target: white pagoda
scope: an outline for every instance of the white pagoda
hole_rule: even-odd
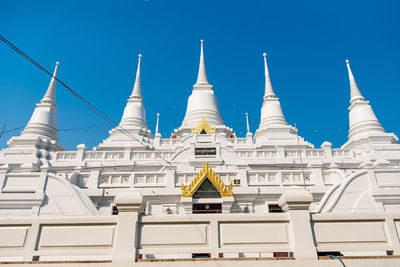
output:
[[[119,124],[109,131],[109,137],[91,151],[83,144],[78,145],[76,151],[64,151],[57,134],[56,79],[58,62],[47,90],[21,134],[10,139],[7,147],[0,151],[0,262],[61,261],[88,260],[92,261],[129,262],[166,259],[207,258],[271,258],[285,257],[295,260],[310,260],[319,266],[321,259],[328,254],[339,256],[360,256],[350,266],[363,266],[362,256],[381,257],[374,266],[389,264],[400,264],[392,255],[400,255],[400,145],[395,134],[386,132],[376,117],[369,102],[361,94],[347,60],[350,83],[349,130],[348,141],[340,148],[332,148],[332,143],[324,142],[319,149],[298,135],[298,130],[286,121],[278,96],[273,89],[267,63],[267,53],[263,54],[265,69],[265,92],[262,99],[260,124],[253,136],[247,123],[247,135],[242,138],[235,136],[232,129],[226,126],[219,110],[216,96],[207,76],[202,39],[198,76],[187,102],[186,113],[182,122],[170,137],[161,137],[158,122],[154,133],[147,127],[141,81],[141,55],[139,55],[136,79]]]

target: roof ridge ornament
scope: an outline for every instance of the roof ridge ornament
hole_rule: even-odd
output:
[[[229,186],[226,186],[217,174],[213,171],[211,167],[210,167],[207,162],[200,171],[192,181],[187,187],[184,186],[182,181],[181,186],[182,191],[181,193],[181,197],[193,197],[193,195],[196,191],[207,178],[215,187],[221,194],[222,197],[233,197],[232,185],[232,181]]]
[[[54,106],[56,105],[55,100],[55,96],[56,78],[57,72],[59,64],[60,64],[58,60],[56,63],[56,65],[52,77],[47,90],[44,96],[40,102],[41,103],[49,103],[53,105]]]
[[[264,60],[265,76],[265,90],[264,99],[269,98],[276,98],[276,96],[273,90],[273,89],[270,78],[267,62],[266,57],[267,57],[267,53],[263,53]]]
[[[138,64],[136,76],[134,87],[132,93],[130,97],[130,99],[142,99],[141,86],[141,61],[142,55],[140,54],[138,54]]]
[[[362,95],[357,85],[353,74],[350,67],[350,64],[348,59],[346,59],[346,63],[348,71],[349,78],[350,84],[350,97],[351,95],[350,104],[358,100],[365,100],[365,99]]]

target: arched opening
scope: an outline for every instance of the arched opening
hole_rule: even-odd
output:
[[[192,209],[194,214],[205,213],[221,213],[222,211],[221,194],[207,177],[203,182],[193,194],[193,205]]]

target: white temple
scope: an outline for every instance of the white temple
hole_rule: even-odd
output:
[[[83,143],[78,145],[76,151],[65,151],[57,135],[56,85],[57,63],[48,88],[22,133],[10,139],[7,147],[0,152],[0,262],[61,261],[87,260],[114,263],[165,259],[208,258],[271,258],[285,257],[295,260],[311,260],[310,266],[324,266],[323,259],[329,254],[361,257],[357,260],[349,260],[353,266],[363,266],[362,257],[380,257],[373,266],[398,266],[400,261],[393,256],[400,255],[400,148],[396,134],[386,132],[375,115],[370,104],[361,94],[347,60],[350,85],[349,128],[348,142],[335,150],[330,142],[324,142],[319,149],[298,135],[298,130],[287,122],[278,97],[280,88],[273,89],[267,63],[267,53],[263,54],[265,69],[265,91],[262,100],[260,125],[253,135],[250,131],[247,120],[247,134],[243,139],[233,135],[233,129],[227,127],[219,111],[217,99],[207,77],[203,41],[201,41],[200,61],[197,80],[188,99],[186,113],[182,122],[170,137],[163,138],[159,131],[159,113],[154,135],[148,127],[142,94],[140,63],[143,57],[139,54],[136,78],[132,93],[128,99],[119,125],[109,131],[109,137],[90,152]]]

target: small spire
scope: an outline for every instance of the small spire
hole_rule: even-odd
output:
[[[209,83],[207,77],[205,66],[204,56],[203,45],[204,40],[203,39],[199,42],[201,42],[201,48],[200,59],[198,75],[196,85],[209,85]]]
[[[141,72],[140,67],[142,55],[140,54],[138,54],[138,65],[137,69],[136,78],[134,86],[132,93],[130,97],[130,99],[142,99],[141,88]]]
[[[348,70],[350,85],[351,95],[350,104],[357,100],[365,100],[365,99],[362,95],[357,85],[354,77],[350,67],[349,61],[350,60],[346,59],[346,63]]]
[[[50,82],[47,90],[44,96],[40,102],[41,103],[49,103],[55,106],[55,96],[56,76],[59,64],[59,63],[57,60],[54,72]]]
[[[160,115],[161,114],[157,113],[157,118],[156,125],[155,134],[157,135],[159,132],[159,119]]]
[[[247,132],[248,134],[250,131],[249,122],[248,117],[248,113],[245,113],[246,117]]]
[[[265,92],[264,99],[267,98],[276,98],[276,96],[273,90],[271,82],[268,68],[267,64],[267,60],[266,59],[267,53],[263,53],[264,60],[265,72]]]

